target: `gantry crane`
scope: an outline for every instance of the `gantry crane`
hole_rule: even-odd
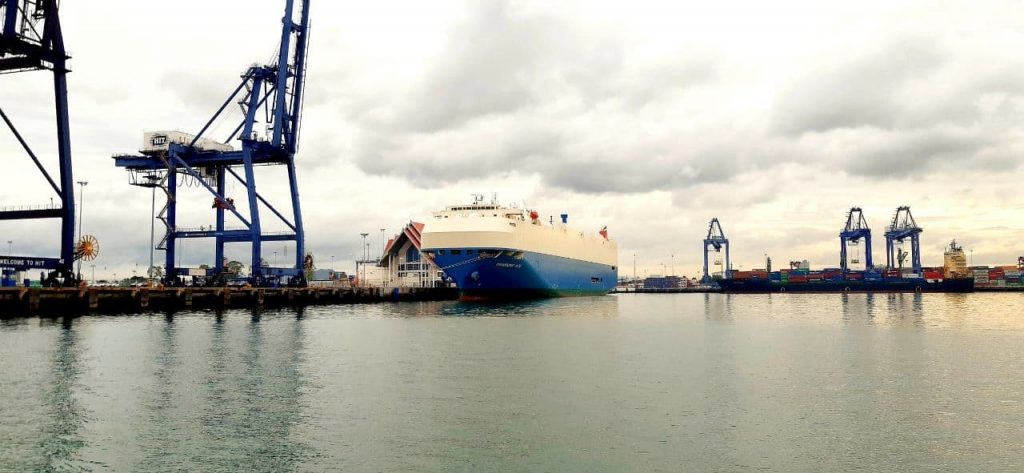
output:
[[[909,238],[911,242],[911,249],[910,254],[914,273],[921,274],[922,268],[920,258],[919,235],[923,232],[922,228],[918,227],[911,213],[909,206],[899,206],[896,211],[890,225],[885,234],[886,242],[887,268],[891,269],[902,268],[904,259],[906,255],[901,248],[898,255],[894,254],[897,242],[901,243]]]
[[[858,244],[862,239],[864,243],[865,259],[865,268],[870,269],[873,267],[871,240],[871,231],[860,207],[853,207],[847,214],[846,225],[839,235],[841,242],[841,257],[840,266],[843,271],[849,271],[849,264],[847,252],[847,248],[849,244]]]
[[[57,159],[59,172],[58,179],[54,180],[42,162],[16,128],[7,114],[0,107],[0,117],[58,197],[57,204],[0,208],[0,221],[40,219],[60,219],[61,223],[59,258],[46,258],[8,255],[0,257],[0,266],[16,270],[45,269],[55,270],[50,275],[49,284],[55,284],[59,275],[65,285],[76,285],[78,279],[72,269],[72,264],[79,255],[75,243],[75,210],[66,76],[69,71],[59,15],[58,2],[54,0],[0,0],[0,73],[26,72],[48,70],[52,72],[56,122]],[[8,176],[21,180],[24,176]]]
[[[196,274],[196,269],[177,268],[175,259],[178,239],[213,238],[215,242],[215,260],[211,280],[224,275],[224,248],[226,243],[246,242],[251,244],[250,283],[261,286],[280,276],[290,276],[292,285],[303,285],[304,234],[294,160],[298,144],[309,25],[309,0],[286,0],[280,43],[275,64],[251,66],[242,76],[241,82],[197,134],[147,133],[142,156],[115,156],[115,165],[130,170],[130,181],[133,185],[161,188],[167,196],[167,202],[158,217],[167,227],[166,235],[157,248],[166,251],[165,284],[179,284],[181,275]],[[194,184],[204,189],[212,196],[216,217],[215,225],[184,229],[177,225],[178,187],[183,181]],[[286,166],[290,191],[291,216],[290,220],[256,189],[254,167],[269,165]],[[222,143],[210,140],[204,135],[230,104],[237,101],[245,116]],[[262,257],[262,244],[269,241],[295,242],[294,262],[288,267],[270,268]],[[229,177],[237,181],[246,189],[247,209],[237,209],[233,198],[226,194],[226,183]],[[287,231],[275,233],[263,232],[261,204],[285,224]],[[226,223],[227,213],[242,224],[242,228],[227,228]],[[241,150],[235,150],[227,144],[239,141]],[[258,120],[263,120],[264,130],[257,127]]]
[[[723,268],[723,278],[729,279],[731,269],[729,251],[729,241],[725,236],[721,226],[717,218],[713,218],[709,224],[709,228],[704,242],[704,260],[702,282],[709,282],[713,279],[709,271],[709,255],[711,248],[718,254],[724,247],[725,253],[725,264]]]

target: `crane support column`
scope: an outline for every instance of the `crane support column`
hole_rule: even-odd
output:
[[[17,270],[44,269],[56,270],[49,282],[53,285],[56,280],[53,276],[62,276],[64,285],[77,285],[77,278],[72,269],[74,261],[81,256],[76,250],[74,185],[67,90],[67,56],[60,22],[58,2],[31,0],[1,0],[0,8],[0,73],[21,73],[43,70],[52,71],[58,168],[58,181],[52,178],[43,163],[16,129],[12,120],[0,109],[0,117],[56,193],[60,205],[38,206],[34,210],[14,209],[0,209],[0,220],[61,219],[60,254],[58,258],[46,258],[8,255],[0,256],[3,265]]]
[[[920,257],[920,248],[919,237],[923,230],[916,223],[911,213],[909,206],[902,206],[897,208],[893,218],[885,234],[887,254],[887,268],[892,269],[902,269],[904,254],[895,254],[896,243],[901,243],[908,239],[912,242],[910,254],[913,273],[922,274],[922,267]]]
[[[846,225],[839,235],[841,243],[840,262],[840,267],[844,273],[850,270],[849,265],[847,246],[851,243],[855,243],[864,242],[865,250],[865,269],[873,269],[873,264],[871,238],[871,231],[860,207],[852,207],[847,215]]]
[[[725,236],[719,221],[716,217],[710,221],[708,231],[706,237],[703,242],[704,261],[702,282],[711,282],[713,279],[709,270],[709,253],[712,248],[716,252],[721,252],[724,247],[725,253],[725,263],[723,269],[723,278],[728,279],[731,275],[731,265],[729,253],[729,241]]]
[[[214,284],[225,282],[224,247],[229,243],[247,243],[251,245],[250,282],[256,285],[275,284],[286,276],[290,285],[305,285],[305,244],[295,163],[304,86],[309,22],[309,0],[286,0],[278,51],[274,56],[274,63],[250,66],[241,77],[241,81],[195,135],[185,135],[179,132],[158,132],[154,135],[178,133],[178,140],[168,145],[166,136],[160,144],[148,143],[140,155],[115,156],[115,165],[136,173],[180,174],[177,179],[189,184],[198,183],[213,199],[216,223],[207,230],[205,224],[196,229],[177,228],[176,205],[169,205],[166,218],[169,223],[166,241],[171,242],[178,238],[211,238],[215,240],[215,261],[205,283]],[[291,217],[287,216],[256,188],[255,166],[284,166],[289,187]],[[264,242],[294,242],[296,251],[294,264],[285,263],[285,267],[264,267]],[[225,109],[236,103],[242,107],[243,117],[224,140],[213,140],[205,136],[216,121],[226,119]],[[229,175],[243,185],[248,202],[245,211],[237,209],[224,181]],[[174,276],[185,273],[174,266],[174,245],[168,243],[167,274]],[[260,213],[268,211],[283,224],[282,231],[267,233],[270,222]],[[228,218],[240,223],[242,228],[227,228]],[[187,141],[181,142],[181,135],[187,136]],[[166,160],[156,159],[164,153]],[[231,146],[238,142],[240,150]]]

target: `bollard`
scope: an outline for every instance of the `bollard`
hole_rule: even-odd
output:
[[[39,311],[40,307],[40,291],[35,290],[29,292],[28,297],[29,295],[28,307],[29,311],[35,312]]]

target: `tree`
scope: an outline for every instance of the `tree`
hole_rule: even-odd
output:
[[[245,267],[242,263],[238,261],[233,260],[226,263],[224,271],[228,276],[233,277],[239,277],[242,273]]]

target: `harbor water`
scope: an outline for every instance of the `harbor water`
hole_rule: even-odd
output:
[[[302,309],[0,320],[0,470],[5,471],[712,471],[1022,471],[1024,460],[1024,294],[817,294],[813,295],[621,294],[494,305],[441,302],[326,306]]]

